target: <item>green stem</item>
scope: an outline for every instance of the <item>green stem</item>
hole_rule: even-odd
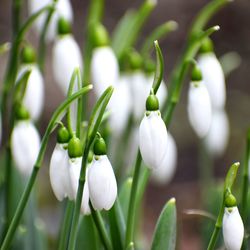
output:
[[[46,38],[47,32],[50,22],[51,19],[54,13],[55,9],[53,8],[51,8],[48,13],[42,29],[42,31],[40,35],[39,41],[38,54],[38,64],[41,72],[44,72],[44,67],[46,52]],[[54,4],[56,4],[57,0],[54,0]]]
[[[134,232],[135,224],[136,204],[136,197],[138,189],[138,186],[140,174],[140,169],[142,161],[142,158],[139,150],[138,149],[136,160],[133,177],[131,192],[130,196],[128,212],[127,223],[126,233],[125,244],[125,249],[129,246],[130,242],[134,242]]]
[[[5,250],[9,249],[10,244],[14,236],[14,234],[20,221],[22,215],[25,207],[27,203],[29,197],[37,176],[37,174],[42,164],[47,145],[48,143],[49,137],[51,133],[57,124],[57,120],[64,111],[70,104],[73,101],[89,91],[92,87],[91,85],[88,86],[83,88],[68,98],[57,108],[52,117],[49,123],[42,140],[38,156],[34,165],[31,176],[25,189],[19,202],[17,209],[9,227],[3,243],[1,247],[1,250]]]
[[[91,215],[93,219],[100,237],[104,247],[107,250],[112,250],[113,248],[111,244],[111,242],[109,238],[102,218],[100,212],[94,210],[94,209],[91,203],[90,202],[91,214]]]
[[[69,245],[68,249],[75,249],[78,227],[78,223],[80,214],[80,210],[83,192],[83,186],[84,188],[86,170],[87,162],[89,151],[94,140],[97,132],[100,125],[106,108],[113,92],[113,88],[112,86],[106,89],[106,90],[98,100],[92,112],[89,123],[88,128],[86,141],[82,159],[82,164],[80,174],[78,187],[75,207],[74,210],[72,225],[70,232]]]
[[[20,12],[22,5],[22,0],[13,0],[12,3],[12,26],[13,38],[14,38],[18,31],[20,27]]]
[[[241,209],[241,213],[244,224],[248,223],[247,222],[247,218],[248,210],[247,212],[248,203],[247,205],[248,192],[249,172],[250,154],[250,129],[247,134],[247,139],[245,157],[243,173],[242,190]]]
[[[60,238],[59,242],[59,246],[58,248],[59,250],[63,250],[67,249],[68,239],[68,232],[70,228],[71,224],[72,217],[74,206],[74,202],[67,200],[67,203],[63,221],[61,228]]]

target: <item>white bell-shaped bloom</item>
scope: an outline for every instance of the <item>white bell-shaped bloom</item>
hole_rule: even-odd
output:
[[[16,123],[12,132],[11,139],[11,150],[13,158],[18,169],[24,176],[29,176],[31,173],[39,152],[40,146],[40,137],[38,132],[33,123],[29,120],[21,120]]]
[[[61,202],[64,198],[68,197],[72,198],[72,189],[70,180],[69,169],[69,159],[67,149],[64,147],[68,144],[61,144],[57,143],[52,154],[51,160],[50,163],[50,180],[53,191],[56,197]]]
[[[53,73],[56,83],[58,84],[65,95],[67,94],[68,89],[71,77],[75,68],[78,67],[82,70],[83,67],[82,62],[81,51],[77,43],[74,38],[71,34],[67,34],[62,36],[58,38],[54,45],[52,53],[52,65]]]
[[[212,107],[215,108],[224,108],[226,99],[226,93],[225,80],[222,68],[218,60],[213,52],[209,52],[211,53],[205,53],[200,55],[198,59],[198,65],[202,72],[203,80],[205,84],[206,85],[211,99]]]
[[[23,104],[29,112],[31,119],[35,121],[39,119],[40,116],[43,109],[44,103],[44,82],[43,77],[37,65],[35,64],[23,64],[20,68],[18,73],[17,80],[20,78],[23,73],[27,70],[31,70],[31,72],[28,80],[27,83],[26,91],[23,100]]]
[[[223,230],[223,236],[225,244],[227,250],[240,250],[242,245],[244,234],[244,226],[240,215],[237,207],[231,207],[229,208],[225,208],[223,219],[223,224],[222,228]]]
[[[110,109],[111,113],[110,117],[109,122],[112,132],[115,136],[119,136],[125,128],[127,124],[129,116],[131,112],[132,106],[132,99],[130,93],[129,87],[126,76],[121,76],[117,85],[115,86],[113,95],[112,96],[108,106]]]
[[[169,183],[172,179],[175,173],[177,162],[177,147],[175,142],[174,139],[170,133],[168,133],[167,144],[167,150],[162,162],[159,167],[160,168],[155,169],[151,172],[151,176],[153,181],[158,184],[162,184],[163,185]]]
[[[58,20],[61,16],[62,17],[68,21],[71,22],[73,21],[73,12],[70,0],[58,0],[56,4],[56,8],[51,18],[48,28],[46,36],[46,40],[48,41],[52,41],[56,37],[57,31],[57,26]],[[51,0],[41,0],[43,1],[35,0],[29,0],[28,3],[28,8],[30,15],[31,15],[38,11],[42,8],[49,4],[51,4],[54,2]],[[34,23],[34,27],[39,33],[39,35],[42,31],[45,22],[47,17],[47,12],[44,12],[44,13],[40,15]]]
[[[199,137],[202,138],[208,133],[211,123],[212,112],[212,108],[209,94],[205,85],[202,81],[199,81],[195,82],[191,82],[190,85],[188,93],[188,117],[191,125],[194,130]]]
[[[88,173],[88,183],[90,199],[93,206],[95,210],[103,210],[101,209],[109,210],[113,205],[116,199],[117,195],[117,184],[113,169],[109,160],[105,154],[100,156],[96,156],[89,168]]]
[[[78,157],[74,158],[70,158],[69,161],[69,166],[70,180],[73,193],[71,194],[74,196],[70,197],[75,200],[76,200],[78,187],[79,183],[80,172],[82,163],[82,157]],[[89,205],[89,198],[88,179],[88,166],[86,170],[86,176],[83,191],[81,206],[81,212],[86,215],[91,213],[91,211]]]
[[[165,156],[167,148],[167,130],[164,122],[161,117],[160,111],[151,111],[148,116],[146,113],[141,122],[139,130],[139,146],[143,161],[145,162],[146,166],[152,169],[156,169],[159,168]]]
[[[205,138],[205,144],[207,149],[210,154],[215,156],[219,156],[223,154],[227,146],[229,138],[229,130],[230,132],[228,118],[226,112],[223,110],[214,110],[212,116],[212,120],[210,128],[208,133],[206,137]]]
[[[100,97],[107,87],[111,85],[115,87],[119,79],[119,67],[117,59],[114,52],[111,47],[107,46],[101,46],[103,47],[98,47],[94,49],[92,53],[91,70],[91,77],[94,88],[95,94],[96,92],[97,97]]]

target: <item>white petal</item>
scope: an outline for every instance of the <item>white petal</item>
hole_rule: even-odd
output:
[[[23,175],[28,176],[31,174],[34,165],[38,155],[40,147],[40,137],[37,130],[31,121],[27,120],[23,121],[19,121],[15,124],[11,137],[11,147],[12,155],[14,159],[16,165],[19,170]]]
[[[57,30],[57,24],[59,17],[62,17],[71,22],[73,21],[73,12],[70,0],[58,0],[56,5],[56,9],[51,18],[50,23],[48,27],[46,38],[47,41],[51,41],[56,38]],[[28,4],[30,16],[36,12],[47,5],[52,3],[52,1],[50,0],[44,0],[40,1],[36,0],[29,0]],[[47,12],[44,12],[44,13],[40,15],[34,23],[35,30],[37,30],[40,34],[42,31],[42,29],[47,16]]]
[[[211,126],[209,132],[205,138],[205,144],[207,149],[210,153],[211,154],[215,156],[219,156],[223,154],[225,150],[228,143],[229,135],[229,123],[226,112],[223,110],[214,110],[213,114],[212,115],[212,121]]]
[[[70,183],[69,168],[69,159],[67,151],[64,144],[59,144],[57,143],[52,155],[50,163],[50,180],[53,191],[56,197],[59,201],[61,201],[66,197],[67,197],[69,192],[71,189]]]
[[[139,134],[139,145],[141,154],[144,161],[147,166],[152,169],[155,169],[159,167],[165,155],[167,148],[167,130],[165,124],[162,119],[159,111],[150,112],[148,116],[145,115],[140,125]]]
[[[130,95],[129,86],[127,80],[127,78],[121,76],[118,83],[115,87],[114,92],[109,103],[109,107],[111,112],[111,116],[110,117],[109,122],[112,132],[113,133],[117,136],[121,135],[122,132],[127,124],[128,120],[132,107],[132,100]]]
[[[79,157],[75,158],[70,158],[69,161],[69,171],[71,187],[72,193],[70,193],[69,198],[72,199],[76,200],[77,193],[79,181],[80,172],[81,168],[82,161],[82,157]]]
[[[104,210],[109,210],[113,205],[116,199],[117,193],[117,186],[116,179],[114,174],[113,169],[106,155],[104,156],[100,156],[98,160],[94,160],[89,168],[88,173],[88,182],[90,199],[94,209],[99,210],[106,209]]]
[[[203,82],[199,82],[199,84],[196,88],[195,83],[196,82],[191,82],[190,85],[188,95],[188,115],[190,123],[193,128],[199,137],[202,138],[208,133],[211,123],[212,109],[209,95],[206,87]]]
[[[67,94],[68,88],[72,74],[74,70],[76,67],[80,67],[81,70],[82,68],[82,63],[81,52],[79,47],[72,35],[66,35],[61,37],[55,42],[52,53],[52,67],[55,80],[62,90],[65,95]]]
[[[160,164],[159,168],[155,169],[151,172],[151,176],[153,180],[154,181],[158,184],[165,184],[169,183],[172,179],[174,175],[176,169],[177,159],[177,147],[175,142],[174,139],[170,133],[168,133],[167,144],[167,151],[165,155],[161,164]]]
[[[200,68],[201,69],[204,82],[207,87],[208,91],[210,95],[211,101],[213,108],[224,108],[225,105],[226,95],[225,80],[222,68],[219,62],[214,53],[207,53],[205,54],[201,54],[198,59],[198,63]]]
[[[44,104],[44,83],[42,75],[37,65],[33,64],[28,64],[30,65],[22,65],[18,73],[17,81],[26,70],[31,70],[31,73],[28,80],[26,90],[23,101],[24,106],[26,107],[29,112],[31,119],[35,121],[40,117]]]
[[[227,250],[240,250],[241,248],[242,243],[244,235],[244,226],[240,215],[237,207],[231,207],[232,211],[230,213],[229,208],[225,208],[223,219],[223,236],[225,244]]]
[[[84,215],[88,215],[91,214],[91,210],[89,204],[89,195],[88,178],[88,171],[89,167],[87,167],[86,170],[86,176],[83,190],[83,194],[81,206],[81,211]]]
[[[119,67],[117,59],[111,47],[106,46],[104,47],[99,47],[94,49],[93,51],[91,65],[91,75],[92,81],[94,88],[95,94],[96,92],[97,97],[100,97],[107,87],[111,85],[114,86],[116,85],[119,78]]]

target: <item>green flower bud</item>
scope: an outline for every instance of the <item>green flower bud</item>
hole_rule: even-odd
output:
[[[61,17],[58,21],[57,25],[57,29],[58,35],[62,35],[71,34],[72,32],[71,23],[67,20],[66,19]]]
[[[95,141],[93,151],[95,155],[106,155],[107,152],[106,148],[106,144],[103,138],[97,138]]]
[[[146,102],[146,111],[154,111],[159,110],[159,102],[157,97],[155,96],[157,95],[151,94],[150,94],[147,99]]]
[[[213,52],[214,50],[213,43],[211,39],[210,38],[206,38],[202,44],[200,48],[200,51],[199,51],[202,55],[202,53],[206,53]]]
[[[100,24],[94,24],[92,30],[92,38],[93,46],[96,47],[100,47],[109,45],[109,37],[108,33],[106,29],[103,25],[99,23]]]
[[[21,54],[21,63],[30,64],[30,63],[34,63],[36,60],[36,54],[34,49],[30,46],[26,46],[22,49]]]
[[[65,127],[63,126],[59,128],[57,134],[57,142],[61,144],[65,143],[69,143],[68,142],[70,138],[70,135],[68,129]]]
[[[143,65],[143,60],[140,54],[135,50],[130,50],[128,54],[127,55],[129,65],[130,69],[134,70],[141,69]]]
[[[196,64],[193,68],[192,74],[191,76],[191,80],[194,81],[201,81],[202,79],[202,73],[200,69]]]
[[[237,205],[237,201],[235,197],[235,196],[230,193],[228,193],[227,195],[226,193],[225,202],[225,206],[228,207],[235,207]]]
[[[28,111],[25,106],[18,104],[17,106],[16,104],[15,111],[16,119],[19,120],[26,120],[30,118],[29,112]]]
[[[82,155],[82,147],[80,139],[75,136],[73,136],[70,140],[68,144],[68,154],[70,158],[74,158],[81,157]]]
[[[145,64],[143,65],[145,73],[151,75],[149,74],[153,74],[155,72],[156,68],[155,62],[152,60],[147,60],[143,63]]]

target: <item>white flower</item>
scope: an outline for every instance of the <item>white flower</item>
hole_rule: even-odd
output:
[[[95,94],[96,92],[97,97],[100,97],[107,87],[111,85],[115,87],[119,78],[119,67],[117,59],[111,47],[107,46],[101,46],[103,47],[98,47],[94,49],[92,54],[91,69],[91,75],[92,81],[94,88]]]
[[[75,40],[71,34],[67,34],[62,36],[58,38],[54,45],[52,53],[52,65],[53,73],[55,80],[65,95],[67,94],[68,89],[71,77],[75,68],[78,67],[81,69],[83,68],[82,61],[81,52],[79,47]]]
[[[93,206],[95,210],[103,210],[101,209],[109,210],[113,205],[116,199],[117,195],[117,186],[116,179],[114,174],[113,169],[107,156],[105,154],[100,156],[94,156],[97,157],[93,161],[89,168],[88,173],[88,183],[90,199]]]
[[[131,112],[132,106],[132,100],[130,95],[129,86],[127,80],[125,76],[121,76],[117,85],[115,86],[113,95],[112,96],[108,106],[110,109],[111,113],[110,117],[109,122],[112,132],[114,135],[119,136],[125,128],[126,125],[128,121],[129,116]]]
[[[64,147],[68,144],[61,144],[57,143],[53,152],[52,155],[50,163],[50,180],[53,191],[56,197],[61,202],[64,198],[69,197],[72,199],[72,190],[69,173],[69,159],[67,151],[68,150]]]
[[[202,138],[208,133],[211,123],[212,109],[209,95],[206,87],[202,81],[198,81],[200,82],[191,82],[190,85],[188,93],[188,115],[191,126],[199,137]]]
[[[69,161],[69,166],[70,180],[73,193],[72,199],[76,200],[77,196],[77,192],[79,183],[80,172],[82,163],[82,157],[78,157],[74,158],[70,158]],[[81,206],[81,212],[86,215],[90,214],[91,212],[89,205],[89,199],[88,180],[88,176],[87,178],[88,172],[88,166],[86,170],[86,176],[83,191]]]
[[[206,137],[205,138],[205,144],[208,151],[211,155],[218,156],[222,155],[224,152],[228,143],[229,135],[229,123],[226,112],[223,110],[214,110],[212,116],[212,122],[208,133]]]
[[[158,168],[161,164],[165,156],[167,148],[167,130],[164,122],[162,119],[159,111],[150,111],[149,115],[145,115],[140,125],[139,132],[139,146],[140,150],[143,160],[147,166],[152,169]]]
[[[237,207],[232,207],[230,208],[225,208],[223,219],[223,228],[222,226],[223,232],[223,236],[225,244],[227,250],[240,250],[243,241],[244,233],[244,226],[240,215]]]
[[[177,147],[175,142],[174,139],[170,133],[168,133],[167,144],[167,150],[162,162],[159,167],[159,168],[153,170],[151,173],[152,180],[156,182],[158,184],[164,184],[169,183],[172,179],[174,175],[176,169],[177,159]]]
[[[40,137],[38,132],[33,123],[29,120],[21,120],[16,123],[12,132],[11,139],[11,149],[13,158],[18,169],[24,176],[29,176],[31,173],[39,152],[40,146]]]
[[[46,40],[48,41],[52,41],[56,37],[57,31],[57,23],[59,18],[62,17],[68,21],[71,22],[73,21],[73,12],[70,0],[58,0],[56,4],[56,8],[51,18],[48,28],[46,36]],[[51,0],[41,0],[43,1],[35,0],[29,0],[28,5],[28,7],[30,15],[31,15],[38,11],[42,8],[49,4],[51,4],[54,2]],[[46,19],[47,17],[47,12],[44,12],[44,13],[40,15],[34,23],[34,28],[40,33],[41,33]]]
[[[213,52],[202,54],[201,54],[198,59],[198,64],[202,72],[203,79],[205,84],[206,85],[211,99],[212,107],[215,108],[224,108],[225,105],[226,95],[225,80],[222,68],[218,60]]]
[[[27,109],[30,115],[31,119],[35,121],[38,120],[41,114],[44,104],[44,81],[41,73],[37,65],[35,64],[22,64],[18,72],[17,81],[26,70],[31,70],[31,71],[27,84],[26,90],[23,101],[23,104]]]

